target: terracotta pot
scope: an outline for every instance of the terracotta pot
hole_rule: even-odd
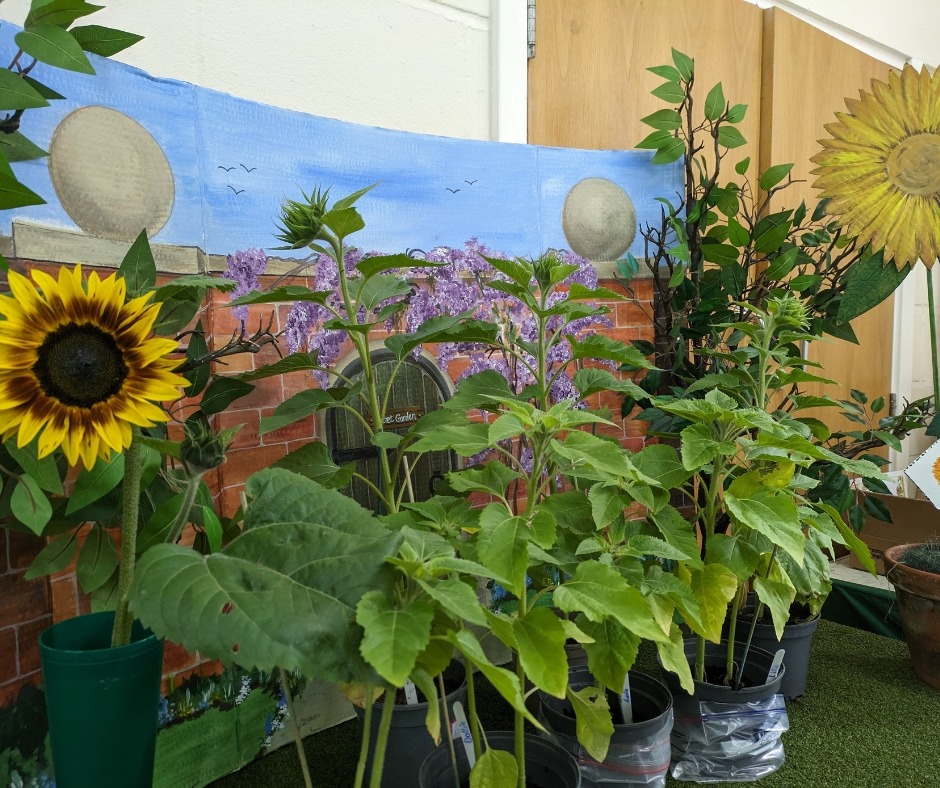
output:
[[[886,550],[884,554],[886,577],[895,588],[904,636],[910,652],[915,673],[922,681],[935,688],[940,689],[940,575],[911,568],[900,561],[905,550],[915,545],[906,544],[892,547]]]

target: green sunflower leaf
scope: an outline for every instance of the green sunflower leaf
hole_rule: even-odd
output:
[[[71,514],[98,500],[118,486],[124,478],[125,459],[123,454],[119,454],[108,460],[98,459],[90,471],[82,468],[77,478],[66,509],[66,514]]]
[[[203,412],[209,415],[221,412],[233,402],[254,390],[255,386],[236,377],[225,376],[216,378],[206,389],[201,400],[200,406]]]
[[[86,593],[90,593],[102,587],[111,577],[118,563],[118,556],[114,541],[108,532],[99,525],[94,525],[89,532],[80,552],[76,566],[76,575],[80,586]]]

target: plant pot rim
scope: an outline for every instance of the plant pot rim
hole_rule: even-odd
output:
[[[900,560],[902,555],[908,549],[925,543],[919,542],[892,546],[884,551],[885,576],[888,581],[897,588],[929,599],[940,600],[940,574],[929,572],[911,567]]]

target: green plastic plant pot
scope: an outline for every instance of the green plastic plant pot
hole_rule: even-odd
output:
[[[81,616],[55,624],[40,635],[39,642],[54,769],[57,788],[112,788],[143,787],[152,785],[164,643],[135,621],[130,645],[110,648],[114,612],[102,612]]]

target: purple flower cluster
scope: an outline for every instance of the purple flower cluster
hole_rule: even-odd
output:
[[[266,270],[268,259],[264,252],[260,249],[251,249],[243,251],[239,251],[232,255],[227,255],[227,266],[222,276],[236,281],[236,286],[230,295],[233,299],[259,289],[260,285],[259,277]],[[232,308],[234,313],[244,326],[248,316],[248,309],[245,305]]]
[[[535,319],[521,301],[491,286],[492,281],[507,279],[489,264],[485,258],[506,258],[503,254],[490,250],[476,238],[470,238],[462,248],[438,247],[424,255],[424,261],[435,265],[423,265],[419,259],[408,275],[419,284],[403,301],[404,311],[387,321],[387,329],[414,333],[428,318],[469,313],[478,319],[493,322],[500,327],[501,341],[508,346],[516,338],[531,342],[536,339],[537,325]],[[285,333],[288,349],[292,353],[303,350],[316,353],[320,366],[329,368],[340,358],[346,337],[346,332],[322,328],[325,322],[337,316],[346,317],[339,289],[339,277],[334,260],[322,254],[312,266],[316,290],[330,292],[324,305],[307,302],[296,302],[289,312]],[[514,390],[519,391],[534,381],[530,371],[509,354],[490,347],[464,343],[443,343],[438,346],[437,359],[439,367],[446,373],[457,356],[469,357],[469,366],[460,379],[484,370],[496,370],[505,376]],[[259,249],[228,256],[229,267],[225,274],[238,281],[235,296],[258,288],[258,277],[268,261]],[[577,266],[565,284],[578,283],[589,288],[597,287],[597,274],[589,261],[569,251],[554,251],[559,262]],[[553,402],[576,398],[577,394],[569,376],[562,374],[557,377],[551,389]],[[576,320],[564,328],[565,334],[574,335],[612,324],[602,317]],[[566,342],[559,342],[551,349],[548,360],[550,373],[570,360],[570,348]],[[363,258],[374,255],[352,247],[346,251],[345,268],[350,281],[358,277],[356,266]],[[322,388],[330,385],[329,376],[323,371],[314,373]],[[557,331],[563,320],[558,316],[548,328]],[[553,300],[564,299],[564,293],[554,293]],[[535,358],[526,358],[528,363],[535,367]]]

